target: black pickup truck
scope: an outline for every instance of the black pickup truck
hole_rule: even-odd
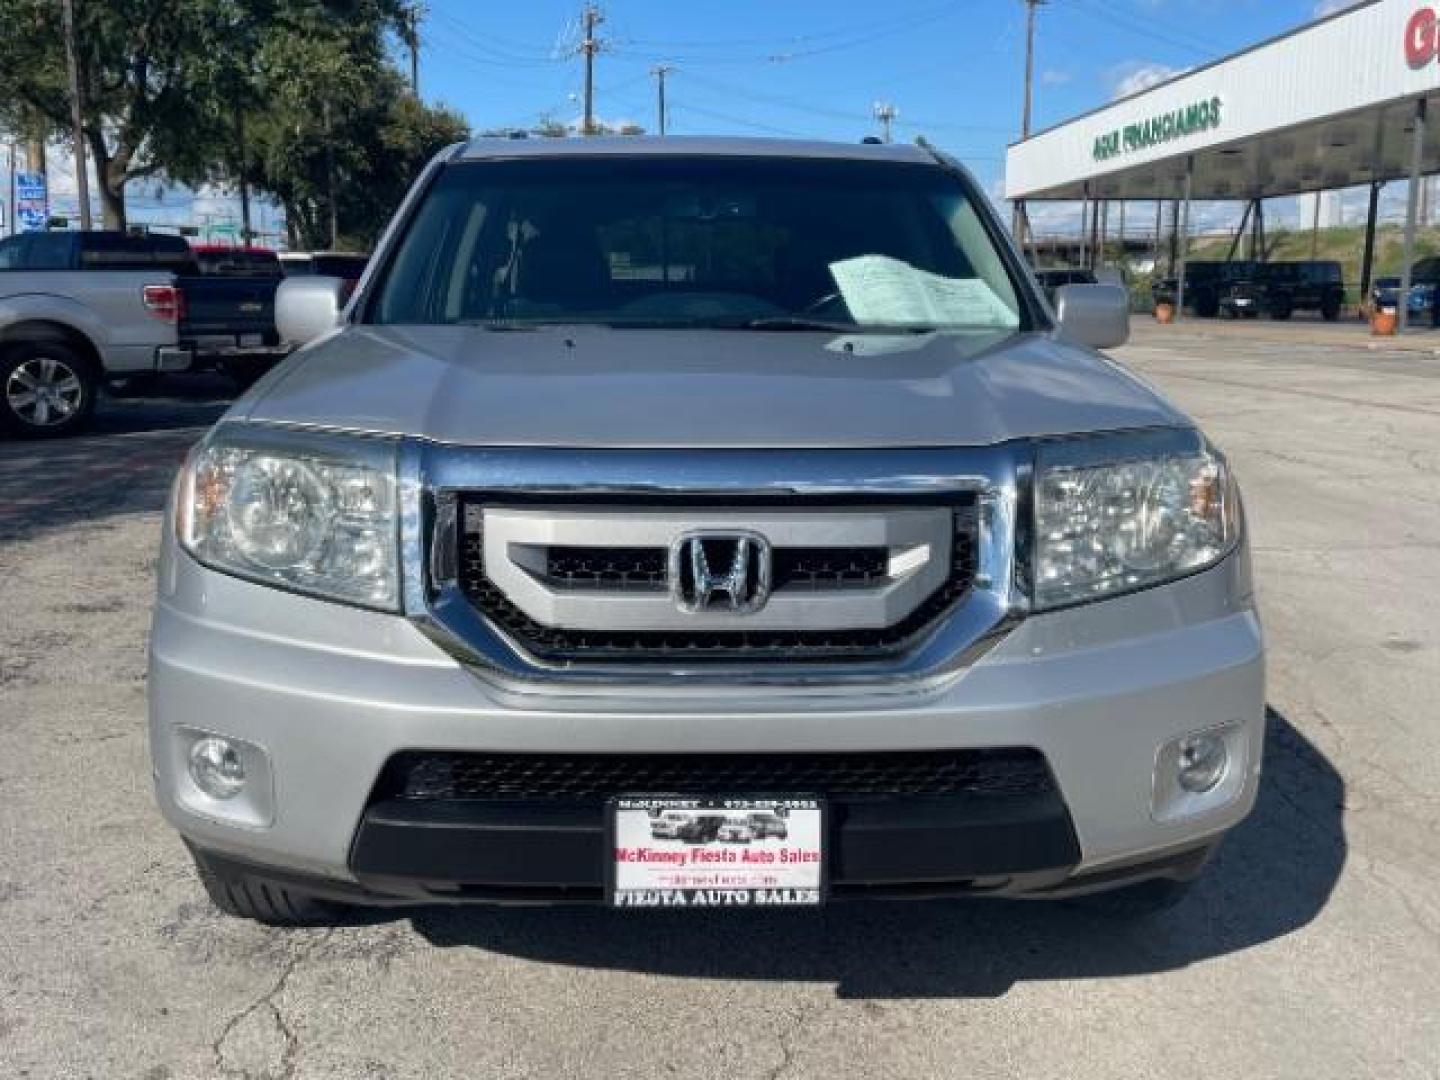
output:
[[[179,327],[180,346],[191,349],[198,367],[220,369],[242,386],[247,386],[275,364],[284,355],[275,326],[274,305],[276,291],[284,276],[279,260],[273,252],[259,248],[193,246],[194,268],[179,279],[185,300]],[[172,238],[151,237],[158,241]]]

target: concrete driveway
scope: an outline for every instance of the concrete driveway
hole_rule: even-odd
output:
[[[180,845],[152,807],[144,741],[144,650],[159,513],[173,467],[220,405],[194,386],[179,397],[107,405],[100,434],[53,445],[0,443],[0,1077],[128,1078],[797,1077],[1434,1077],[1440,1074],[1440,451],[1440,361],[1421,355],[1200,337],[1179,328],[1149,328],[1120,355],[1193,412],[1233,457],[1245,486],[1272,656],[1267,774],[1259,806],[1185,905],[1151,921],[1131,924],[1069,905],[957,903],[838,906],[820,912],[614,913],[592,910],[427,910],[381,914],[324,930],[278,931],[220,917],[207,905]]]

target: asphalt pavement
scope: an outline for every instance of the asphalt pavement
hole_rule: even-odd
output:
[[[221,917],[208,906],[181,846],[152,805],[144,732],[145,644],[161,506],[184,450],[224,408],[223,385],[169,380],[153,398],[105,403],[96,434],[54,444],[0,444],[0,1077],[188,1078],[681,1077],[727,1078],[1142,1077],[1440,1077],[1440,360],[1417,353],[1211,335],[1146,323],[1118,355],[1186,407],[1230,454],[1244,485],[1271,654],[1267,770],[1257,812],[1230,840],[1198,890],[1174,912],[1137,924],[1059,902],[842,904],[816,912],[618,913],[581,909],[429,909],[371,914],[329,929],[282,931]]]

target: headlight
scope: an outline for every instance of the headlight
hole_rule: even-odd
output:
[[[1197,436],[1184,433],[1064,442],[1040,451],[1036,486],[1034,591],[1036,608],[1047,608],[1107,597],[1160,583],[1204,569],[1226,556],[1237,544],[1241,528],[1239,498],[1224,459]]]
[[[177,491],[176,533],[181,545],[199,561],[218,570],[316,596],[390,610],[398,608],[398,520],[394,445],[385,441],[242,429],[222,427],[190,454]]]

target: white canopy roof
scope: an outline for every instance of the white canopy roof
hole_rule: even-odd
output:
[[[1077,200],[1089,193],[1092,198],[1176,198],[1182,193],[1186,157],[1194,157],[1193,196],[1198,199],[1249,199],[1344,187],[1409,176],[1416,101],[1440,96],[1440,4],[1416,0],[1372,0],[1096,110],[1009,147],[1005,195],[1014,200]],[[1440,172],[1440,112],[1431,111],[1421,172]]]

